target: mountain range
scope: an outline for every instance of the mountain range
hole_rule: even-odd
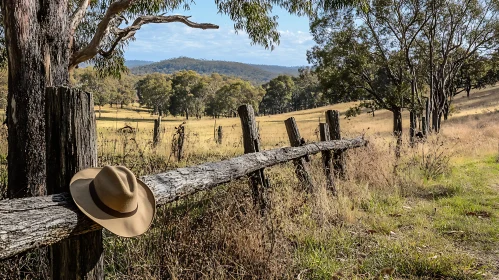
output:
[[[297,76],[298,72],[299,66],[294,67],[290,67],[271,65],[260,65],[226,61],[204,60],[196,59],[185,57],[181,57],[157,62],[135,60],[127,60],[125,65],[130,68],[132,73],[138,75],[153,73],[162,73],[169,74],[183,70],[192,70],[202,74],[208,74],[217,73],[225,75],[237,77],[257,83],[265,83],[281,74]]]

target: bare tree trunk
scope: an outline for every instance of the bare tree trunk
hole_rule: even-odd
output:
[[[67,10],[68,4],[67,0],[38,1],[34,0],[20,0],[14,1],[2,0],[2,8],[8,56],[9,72],[8,84],[9,88],[8,99],[8,126],[9,130],[8,141],[9,145],[8,166],[8,194],[10,198],[41,195],[45,195],[45,123],[44,119],[45,87],[47,86],[67,83],[69,79],[68,68],[68,44],[69,40]]]
[[[411,147],[413,144],[414,146],[416,133],[417,121],[417,116],[415,111],[413,110],[411,111],[410,112],[410,143]]]
[[[426,109],[424,121],[422,122],[423,130],[422,128],[424,136],[427,136],[428,131],[430,131],[430,128],[431,104],[430,105],[431,100],[429,97],[426,101]]]
[[[444,106],[444,110],[443,114],[444,118],[444,121],[448,120],[448,118],[450,111],[450,107],[447,102]]]
[[[439,111],[438,106],[435,106],[432,111],[432,128],[434,132],[439,133],[440,129],[440,123],[441,115]]]

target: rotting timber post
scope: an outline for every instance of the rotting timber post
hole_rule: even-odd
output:
[[[329,125],[330,140],[341,140],[340,124],[339,119],[339,112],[335,110],[329,110],[325,112],[327,124]],[[345,178],[345,160],[343,151],[335,151],[333,154],[333,164],[335,175],[341,178]]]
[[[243,136],[244,154],[251,153],[260,152],[259,132],[258,132],[255,119],[255,114],[252,105],[243,105],[238,108],[238,112],[241,122]],[[263,168],[250,174],[250,182],[251,184],[254,202],[255,204],[259,204],[262,213],[264,212],[267,206],[266,195],[266,188],[268,188],[268,181],[265,176]]]
[[[68,192],[71,178],[74,174],[83,169],[97,166],[97,146],[96,127],[93,98],[90,93],[64,87],[47,88],[46,95],[46,105],[45,109],[46,121],[47,180],[46,184],[48,194],[54,194]],[[103,246],[102,231],[98,230],[88,233],[71,237],[53,245],[49,248],[51,259],[51,279],[104,279]]]
[[[308,155],[307,156],[300,158],[294,160],[295,172],[300,182],[301,182],[308,192],[312,192],[314,189],[314,185],[312,179],[310,175],[310,169],[309,165],[310,159]],[[290,143],[292,147],[299,147],[306,143],[302,137],[301,137],[294,117],[286,119],[285,124]]]
[[[154,121],[153,140],[153,146],[155,147],[160,143],[161,139],[161,115],[156,119]]]
[[[332,194],[336,196],[337,194],[337,190],[335,185],[334,178],[332,163],[332,152],[330,151],[323,151],[322,154],[322,159],[324,167],[326,177],[327,181],[327,188],[331,190]],[[320,123],[320,141],[330,141],[330,137],[329,128],[327,124],[325,123]]]

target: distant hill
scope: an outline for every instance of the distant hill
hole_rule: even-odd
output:
[[[135,60],[126,60],[125,62],[125,66],[127,66],[129,68],[137,67],[147,65],[154,63],[154,61]]]
[[[268,72],[274,73],[278,75],[281,74],[285,74],[295,76],[299,74],[298,70],[303,66],[294,66],[290,67],[273,65],[264,65],[250,64],[246,64],[260,69],[261,69]]]
[[[289,67],[266,65],[259,65],[247,64],[236,62],[221,61],[205,60],[201,60],[184,57],[180,57],[132,68],[131,71],[134,74],[147,74],[156,72],[169,74],[183,70],[192,70],[202,74],[208,74],[217,73],[225,75],[238,77],[258,83],[264,83],[281,74],[298,75],[298,67]]]

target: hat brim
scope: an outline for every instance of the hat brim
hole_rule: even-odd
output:
[[[72,177],[70,184],[70,192],[78,208],[88,217],[114,234],[124,237],[132,237],[140,235],[146,232],[149,228],[155,215],[156,209],[156,205],[154,196],[152,192],[145,183],[137,179],[138,187],[138,205],[137,212],[132,216],[124,218],[119,218],[108,214],[101,210],[92,200],[89,188],[90,184],[102,168],[89,168],[79,172]]]

